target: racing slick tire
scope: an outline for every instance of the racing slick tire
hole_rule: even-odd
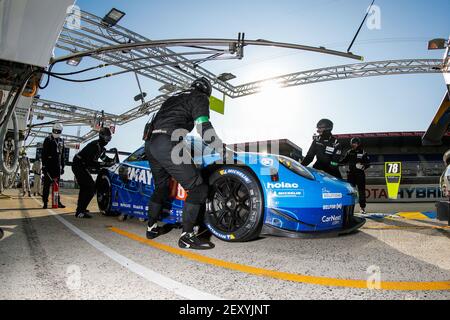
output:
[[[205,224],[209,231],[216,237],[227,242],[244,242],[253,240],[259,237],[262,228],[264,215],[264,204],[263,193],[258,180],[250,170],[243,167],[225,166],[215,170],[210,176],[209,181],[210,188],[207,203],[205,217]]]
[[[111,210],[112,194],[112,187],[110,179],[107,173],[101,172],[98,176],[96,181],[97,197],[97,201],[98,207],[101,213],[106,216],[115,216],[118,214]]]

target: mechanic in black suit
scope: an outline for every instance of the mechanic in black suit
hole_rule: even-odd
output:
[[[96,188],[95,183],[91,175],[91,172],[99,173],[98,172],[102,165],[109,166],[114,164],[113,160],[106,156],[106,151],[105,147],[112,139],[112,134],[110,128],[102,128],[99,133],[99,139],[91,142],[82,149],[73,159],[72,170],[78,183],[80,188],[76,211],[75,215],[77,218],[86,219],[92,218],[87,209],[88,206],[95,194]],[[97,162],[99,158],[104,162]]]
[[[360,138],[353,138],[351,141],[352,148],[347,152],[345,156],[340,162],[341,165],[349,165],[349,169],[347,181],[354,186],[358,188],[359,198],[359,202],[361,209],[361,214],[366,214],[366,177],[365,172],[370,166],[370,159],[368,155],[363,148]]]
[[[199,171],[189,158],[188,163],[174,164],[174,148],[180,145],[186,135],[196,126],[204,141],[220,152],[226,151],[226,155],[230,155],[215,131],[209,119],[210,113],[209,99],[212,92],[212,86],[207,78],[199,78],[192,83],[190,89],[179,93],[169,98],[162,104],[161,108],[151,122],[147,125],[144,133],[145,151],[154,178],[155,190],[149,202],[147,238],[153,239],[160,235],[162,230],[157,224],[165,202],[168,198],[170,177],[174,178],[188,193],[183,210],[183,231],[178,243],[179,247],[198,250],[215,248],[212,243],[198,238],[194,231],[194,227],[196,223],[201,209],[205,204],[208,193],[208,186],[204,181]]]
[[[44,175],[43,192],[42,201],[43,199],[43,209],[47,209],[48,205],[48,199],[50,192],[50,188],[53,183],[54,179],[57,179],[59,184],[60,177],[64,174],[65,161],[64,156],[64,141],[61,137],[63,127],[61,123],[56,123],[53,127],[51,135],[46,138],[43,144],[42,157],[42,171]],[[58,200],[58,208],[66,208],[61,202],[59,197]]]
[[[310,165],[315,157],[317,160],[313,167],[314,168],[325,172],[337,178],[342,179],[342,176],[339,170],[339,163],[342,153],[342,149],[338,140],[332,134],[332,132],[334,125],[332,121],[327,119],[321,119],[317,125],[317,130],[318,136],[313,137],[313,142],[306,156],[302,162],[302,165],[306,166]]]

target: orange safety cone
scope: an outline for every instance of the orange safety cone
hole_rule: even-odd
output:
[[[57,209],[59,206],[59,185],[58,180],[56,177],[53,181],[52,188],[52,207],[53,209]]]

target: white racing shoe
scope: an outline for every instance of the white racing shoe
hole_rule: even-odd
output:
[[[216,246],[214,244],[208,241],[202,240],[197,237],[195,233],[190,233],[184,232],[181,236],[179,240],[179,247],[184,249],[203,250],[207,250],[212,249]]]

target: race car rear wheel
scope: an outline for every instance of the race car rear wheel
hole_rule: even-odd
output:
[[[112,189],[112,188],[109,176],[105,173],[102,173],[98,176],[96,186],[97,184],[97,201],[99,209],[104,215],[113,215],[115,214],[111,211]]]
[[[210,232],[218,238],[228,242],[241,242],[250,241],[256,239],[260,234],[263,222],[263,194],[257,178],[253,175],[251,171],[245,168],[227,166],[216,170],[210,177],[210,191],[207,203],[207,210],[205,216],[205,223]]]

